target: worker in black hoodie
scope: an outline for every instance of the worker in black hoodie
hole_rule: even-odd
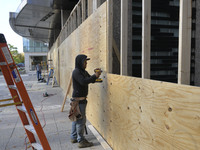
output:
[[[101,72],[97,72],[93,75],[92,76],[85,70],[87,66],[87,61],[91,59],[86,56],[87,55],[79,55],[76,57],[75,64],[75,68],[72,74],[73,88],[73,92],[72,96],[74,101],[78,101],[79,103],[79,108],[81,113],[81,117],[75,121],[72,122],[71,138],[71,142],[74,143],[79,142],[79,143],[78,147],[81,148],[93,146],[93,143],[86,140],[84,136],[84,132],[86,121],[86,110],[87,100],[86,100],[88,93],[88,84],[93,83],[95,83],[95,80],[100,76]]]

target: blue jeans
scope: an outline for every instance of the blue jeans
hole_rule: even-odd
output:
[[[77,139],[78,142],[80,142],[84,140],[85,139],[84,135],[84,131],[86,122],[86,105],[88,104],[79,104],[80,111],[82,115],[82,119],[78,119],[77,121],[73,122],[72,123],[71,138],[71,139],[75,139],[73,140]]]
[[[41,71],[37,71],[37,78],[38,80],[41,79]]]

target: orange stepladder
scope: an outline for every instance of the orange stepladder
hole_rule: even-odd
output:
[[[33,106],[26,89],[19,73],[17,67],[15,63],[8,47],[7,44],[6,40],[3,34],[0,34],[0,67],[3,74],[9,90],[11,94],[12,98],[11,99],[1,100],[4,101],[12,100],[15,102],[7,105],[15,105],[26,133],[30,143],[32,147],[32,149],[41,150],[51,150],[51,149],[45,134],[38,118]],[[35,135],[38,136],[40,143],[36,141],[35,136]],[[27,118],[27,114],[30,119],[31,124]],[[3,106],[6,106],[5,103]]]

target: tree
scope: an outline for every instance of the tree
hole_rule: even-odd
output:
[[[18,48],[13,46],[14,45],[8,44],[8,48],[9,48],[14,60],[16,64],[20,63],[24,63],[24,54],[23,53],[19,53],[18,50]]]

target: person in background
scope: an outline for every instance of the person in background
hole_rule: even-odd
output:
[[[41,75],[42,67],[40,63],[39,62],[36,66],[37,77],[38,81],[41,79]]]
[[[88,88],[88,84],[93,83],[95,83],[95,81],[101,74],[101,72],[97,72],[91,76],[85,69],[86,69],[87,65],[87,61],[91,59],[86,57],[88,56],[80,54],[82,55],[78,55],[75,60],[75,68],[72,74],[73,90],[72,97],[71,101],[76,101],[79,107],[80,113],[80,114],[75,121],[74,119],[72,123],[71,138],[71,142],[74,143],[79,143],[78,146],[80,148],[90,147],[93,146],[93,143],[86,140],[84,136],[84,131],[86,124],[86,108],[87,102]]]

